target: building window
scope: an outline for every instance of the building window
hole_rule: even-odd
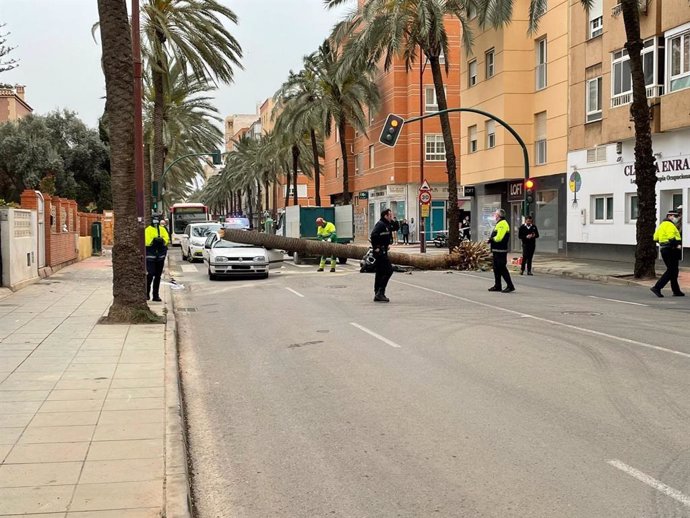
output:
[[[589,33],[589,38],[595,38],[603,33],[603,0],[593,0],[588,11]]]
[[[358,175],[362,173],[362,154],[360,153],[355,156],[355,175]]]
[[[669,69],[669,90],[674,91],[690,87],[690,31],[670,37],[667,41],[668,48],[670,48]]]
[[[339,178],[340,176],[341,171],[340,168],[340,158],[336,158],[335,161],[335,174],[336,178]]]
[[[611,106],[615,107],[632,103],[632,82],[628,52],[624,49],[612,53],[612,89]],[[648,98],[657,97],[663,94],[663,87],[660,83],[664,73],[659,73],[659,63],[663,63],[663,46],[656,43],[654,38],[644,41],[644,46],[642,51],[643,71],[645,77],[646,93]]]
[[[477,130],[477,126],[473,125],[468,128],[468,153],[474,153],[478,151]]]
[[[494,148],[496,145],[495,122],[494,120],[489,120],[485,122],[486,129],[486,134],[487,138],[486,147],[488,149]]]
[[[610,195],[600,195],[592,196],[593,214],[593,223],[609,223],[613,222],[613,195],[609,194]]]
[[[602,120],[602,78],[598,77],[587,81],[586,86],[587,90],[586,95],[586,123]]]
[[[626,223],[635,223],[639,216],[639,210],[638,197],[636,193],[627,193],[626,196]]]
[[[469,62],[468,65],[468,85],[470,88],[476,85],[478,80],[477,75],[477,63],[476,59]]]
[[[606,146],[598,146],[587,150],[587,163],[591,163],[604,162],[606,161]]]
[[[442,50],[439,55],[439,64],[445,64],[445,56],[443,50]]]
[[[375,145],[370,145],[369,148],[369,169],[373,169],[375,166],[374,146]]]
[[[495,49],[491,49],[485,53],[485,66],[486,70],[485,71],[486,79],[493,77],[495,72]]]
[[[536,42],[536,90],[541,90],[547,87],[547,41],[545,37]]]
[[[336,128],[335,131],[335,135],[336,143],[339,143],[340,141],[340,133],[338,128]]]
[[[547,150],[546,127],[547,125],[546,112],[542,112],[535,115],[535,165],[544,165],[547,161]]]
[[[438,102],[436,94],[435,87],[433,86],[425,86],[425,110],[427,113],[436,112],[438,111]]]
[[[445,146],[442,134],[433,134],[429,135],[425,135],[425,161],[443,161],[446,159]]]

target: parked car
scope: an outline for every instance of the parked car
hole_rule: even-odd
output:
[[[214,234],[223,226],[219,223],[205,222],[203,223],[194,223],[187,226],[181,238],[181,247],[182,259],[191,262],[204,259],[203,253],[205,241],[209,235]]]

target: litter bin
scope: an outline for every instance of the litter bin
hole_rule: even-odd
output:
[[[92,250],[92,255],[101,255],[102,249],[102,227],[101,222],[93,222],[91,226]]]

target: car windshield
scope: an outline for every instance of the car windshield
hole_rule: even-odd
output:
[[[212,225],[196,226],[192,227],[192,237],[206,237],[210,234],[217,231],[221,228],[221,224]]]
[[[253,245],[236,243],[224,240],[218,240],[213,246],[213,248],[252,248],[255,246]]]

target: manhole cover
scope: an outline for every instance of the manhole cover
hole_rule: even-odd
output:
[[[596,316],[600,316],[604,313],[597,312],[585,311],[565,311],[561,313],[564,315],[585,316],[589,316],[591,317]]]
[[[199,310],[195,307],[186,307],[184,308],[176,308],[176,311],[181,312],[196,312]]]

